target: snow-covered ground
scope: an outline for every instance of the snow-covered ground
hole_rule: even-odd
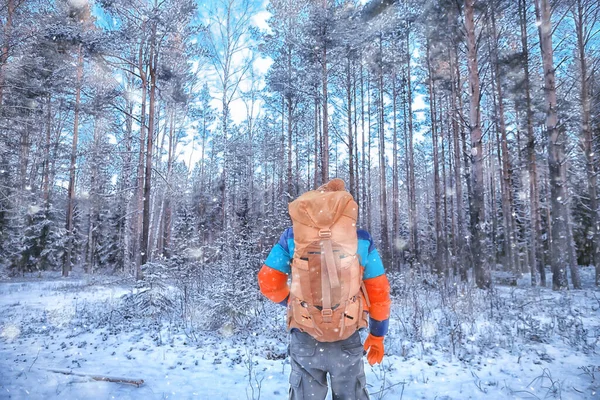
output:
[[[290,367],[285,355],[287,346],[283,323],[284,308],[259,302],[257,317],[244,327],[227,324],[216,330],[196,329],[193,335],[174,319],[139,318],[128,312],[126,298],[138,290],[131,281],[105,277],[78,275],[65,279],[53,275],[0,281],[0,398],[67,399],[283,399],[287,397]],[[386,339],[387,355],[382,366],[366,367],[369,390],[372,399],[600,399],[600,292],[592,284],[592,268],[581,268],[585,284],[584,290],[557,293],[545,288],[530,288],[524,278],[516,288],[498,286],[489,293],[458,286],[441,291],[424,281],[393,275],[394,299],[389,335]],[[99,381],[83,375],[99,375],[145,380],[141,386]],[[79,375],[57,373],[49,370],[71,371]]]

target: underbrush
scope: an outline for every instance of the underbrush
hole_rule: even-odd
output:
[[[471,284],[450,278],[440,281],[429,275],[391,273],[390,278],[393,296],[392,319],[390,339],[392,352],[405,357],[415,356],[422,358],[430,354],[433,349],[442,351],[451,360],[455,357],[461,360],[467,360],[475,354],[484,354],[502,349],[517,354],[522,346],[549,343],[558,341],[574,351],[590,354],[598,351],[600,329],[597,318],[598,306],[593,297],[594,291],[568,291],[554,292],[545,288],[533,287],[512,287],[494,286],[488,290],[475,289]]]

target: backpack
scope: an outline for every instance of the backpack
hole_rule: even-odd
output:
[[[368,325],[367,316],[368,298],[362,281],[363,271],[357,253],[358,243],[356,226],[358,207],[351,194],[344,190],[344,182],[340,179],[335,179],[315,190],[307,192],[289,204],[289,213],[292,220],[295,247],[291,265],[292,277],[287,321],[288,329],[296,328],[309,334],[317,340],[323,342],[332,342],[346,339],[356,331]]]

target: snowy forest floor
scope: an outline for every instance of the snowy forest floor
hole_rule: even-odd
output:
[[[188,322],[172,314],[137,313],[131,300],[140,291],[131,280],[113,277],[75,274],[66,279],[48,274],[0,281],[0,398],[69,399],[283,399],[287,397],[290,366],[286,356],[287,340],[284,325],[284,308],[263,301],[257,293],[254,305],[219,327],[198,320],[196,325],[188,323],[192,316],[202,314],[202,310],[188,314]],[[529,286],[527,275],[520,280],[518,287],[496,285],[492,291],[481,291],[458,283],[439,288],[428,279],[390,274],[394,300],[383,365],[372,367],[365,363],[369,391],[372,399],[589,399],[600,398],[600,291],[593,286],[593,268],[581,268],[584,289],[559,292]],[[143,379],[145,383],[139,387],[116,383],[96,381],[84,376],[59,374],[49,369],[71,370],[76,373]]]

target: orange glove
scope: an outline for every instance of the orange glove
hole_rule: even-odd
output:
[[[372,334],[369,334],[364,344],[364,350],[368,352],[367,355],[367,359],[370,365],[372,366],[377,363],[381,363],[383,359],[384,355],[384,337],[373,336]]]

